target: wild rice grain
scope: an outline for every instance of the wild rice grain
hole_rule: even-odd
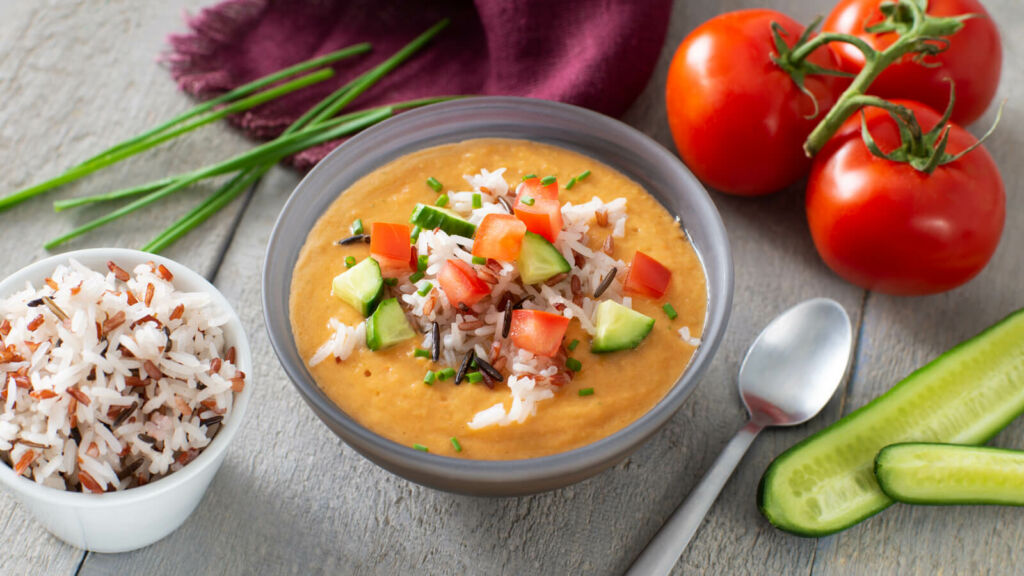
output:
[[[217,415],[204,419],[200,419],[200,425],[210,427],[223,421],[223,416],[219,415]]]
[[[431,358],[433,362],[438,362],[440,358],[440,330],[439,325],[436,321],[432,323],[431,329],[432,351]]]
[[[107,334],[114,330],[123,324],[126,319],[126,313],[122,310],[120,310],[113,315],[107,318],[100,326],[99,334]]]
[[[504,312],[502,332],[502,338],[508,338],[510,331],[512,317],[512,313],[514,308],[512,305],[506,305]]]
[[[455,385],[461,384],[470,366],[473,362],[475,358],[475,351],[471,348],[466,354],[455,377]],[[478,366],[484,360],[480,359],[477,359]]]
[[[511,204],[508,199],[503,196],[499,196],[498,201],[505,209],[509,214],[514,214],[514,210]]]
[[[112,261],[108,261],[106,265],[107,265],[108,270],[114,274],[115,278],[123,282],[126,282],[131,278],[128,272],[121,268],[115,263]]]
[[[138,406],[138,402],[133,402],[131,405],[121,411],[115,419],[111,425],[112,428],[116,428],[118,427],[128,420],[129,417],[137,410]]]
[[[491,365],[491,364],[480,358],[476,358],[476,363],[481,372],[490,377],[497,382],[498,381],[502,381],[505,379],[500,372]]]
[[[609,256],[613,256],[614,248],[614,241],[613,237],[610,233],[606,239],[602,246],[602,252]]]
[[[617,273],[617,268],[613,267],[610,271],[605,277],[594,292],[594,299],[598,298],[608,289],[615,277]]]
[[[369,243],[371,237],[367,234],[354,234],[354,235],[347,237],[337,241],[337,245],[342,246],[351,244],[359,242]]]

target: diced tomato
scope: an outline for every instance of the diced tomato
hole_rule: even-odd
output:
[[[518,188],[514,210],[516,217],[523,221],[529,231],[542,236],[551,242],[555,242],[562,228],[563,223],[558,198],[558,187],[556,182],[545,186],[540,184],[540,178],[532,178],[523,182]],[[527,199],[527,203],[522,202]]]
[[[516,202],[518,204],[525,195],[536,199],[558,200],[559,194],[557,182],[545,186],[541,184],[540,178],[535,177],[526,180],[518,186]]]
[[[532,310],[520,309],[512,312],[510,335],[511,340],[514,345],[535,354],[550,357],[555,356],[558,352],[570,321],[568,318],[554,313]]]
[[[487,214],[476,229],[472,254],[475,256],[509,262],[515,261],[518,257],[527,228],[525,224],[514,216],[506,214]]]
[[[407,225],[376,222],[372,224],[371,233],[370,252],[374,259],[380,264],[382,272],[385,276],[397,274],[415,268],[411,255],[412,247],[410,241],[411,228]]]
[[[671,271],[656,260],[638,250],[634,256],[627,276],[624,283],[623,290],[627,293],[652,299],[661,299],[665,294],[671,279]]]
[[[456,306],[461,303],[471,307],[491,292],[490,285],[478,278],[471,266],[461,260],[449,259],[442,268],[437,277],[441,288],[447,297],[450,303]]]

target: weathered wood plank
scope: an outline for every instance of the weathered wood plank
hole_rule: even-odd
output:
[[[201,1],[151,2],[144,6],[128,0],[43,3],[26,0],[0,2],[0,154],[4,164],[0,195],[55,174],[107,146],[190,107],[191,101],[177,91],[164,70],[154,64],[166,34],[181,27],[181,9],[195,9]],[[46,256],[42,242],[110,209],[106,207],[54,215],[49,205],[54,198],[96,193],[169,175],[251,147],[250,143],[223,126],[216,126],[68,187],[0,214],[0,276]],[[0,557],[0,574],[74,573],[84,553],[50,537],[4,492],[0,494],[0,538],[6,549]],[[103,246],[139,247],[201,198],[194,190],[75,241],[68,248]],[[168,255],[209,274],[232,227],[240,202],[168,251]]]

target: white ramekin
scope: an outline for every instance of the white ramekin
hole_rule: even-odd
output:
[[[165,265],[173,275],[176,288],[184,291],[209,293],[214,305],[230,314],[230,320],[223,328],[227,342],[236,348],[237,365],[247,376],[246,387],[236,397],[230,417],[224,420],[216,437],[195,459],[180,470],[144,486],[103,494],[68,492],[40,485],[29,479],[16,475],[9,466],[0,463],[0,483],[48,530],[58,538],[76,547],[104,553],[124,552],[144,547],[166,536],[182,525],[197,506],[226,455],[226,450],[241,426],[252,391],[252,360],[248,343],[242,324],[224,296],[202,276],[184,266],[166,258],[130,249],[102,248],[74,251],[50,257],[23,268],[0,282],[0,297],[4,297],[23,287],[29,281],[38,287],[56,267],[72,258],[93,269],[106,271],[106,261],[113,261],[123,268],[130,270],[139,264],[151,261]]]

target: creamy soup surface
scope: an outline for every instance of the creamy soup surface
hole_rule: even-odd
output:
[[[589,169],[592,174],[569,190],[560,187],[559,201],[578,204],[597,196],[606,202],[619,197],[627,198],[626,233],[614,241],[614,257],[628,264],[638,248],[671,269],[672,279],[666,296],[657,302],[634,296],[633,308],[655,319],[654,329],[637,349],[596,355],[589,352],[590,337],[573,319],[564,341],[581,340],[571,355],[582,363],[582,370],[551,399],[538,403],[536,413],[524,422],[473,430],[467,426],[475,414],[500,402],[511,404],[508,387],[501,382],[493,389],[477,384],[454,385],[452,378],[429,386],[422,383],[425,372],[444,368],[413,354],[422,343],[420,336],[375,353],[361,346],[341,363],[331,358],[309,368],[317,383],[340,408],[370,430],[403,445],[422,445],[432,453],[473,459],[500,460],[530,458],[554,454],[589,444],[620,430],[646,413],[665,396],[686,368],[696,348],[677,332],[686,326],[694,339],[702,335],[707,305],[706,280],[698,256],[672,215],[641,187],[617,171],[589,157],[565,149],[528,141],[497,139],[477,139],[425,149],[396,160],[366,176],[339,195],[309,233],[294,270],[290,299],[291,322],[295,341],[302,357],[308,361],[331,334],[329,318],[354,326],[364,319],[357,311],[331,294],[332,279],[345,270],[345,256],[353,256],[359,261],[370,256],[368,244],[337,246],[336,241],[348,235],[351,223],[358,217],[368,229],[372,222],[407,223],[415,203],[433,204],[439,195],[424,182],[433,176],[450,190],[470,190],[462,176],[506,167],[505,178],[512,187],[526,174],[555,175],[560,184]],[[591,224],[590,247],[598,249],[613,230]],[[679,315],[671,320],[661,307],[669,302]],[[463,451],[457,453],[450,438],[457,437]],[[593,388],[593,395],[579,396],[579,390]]]

